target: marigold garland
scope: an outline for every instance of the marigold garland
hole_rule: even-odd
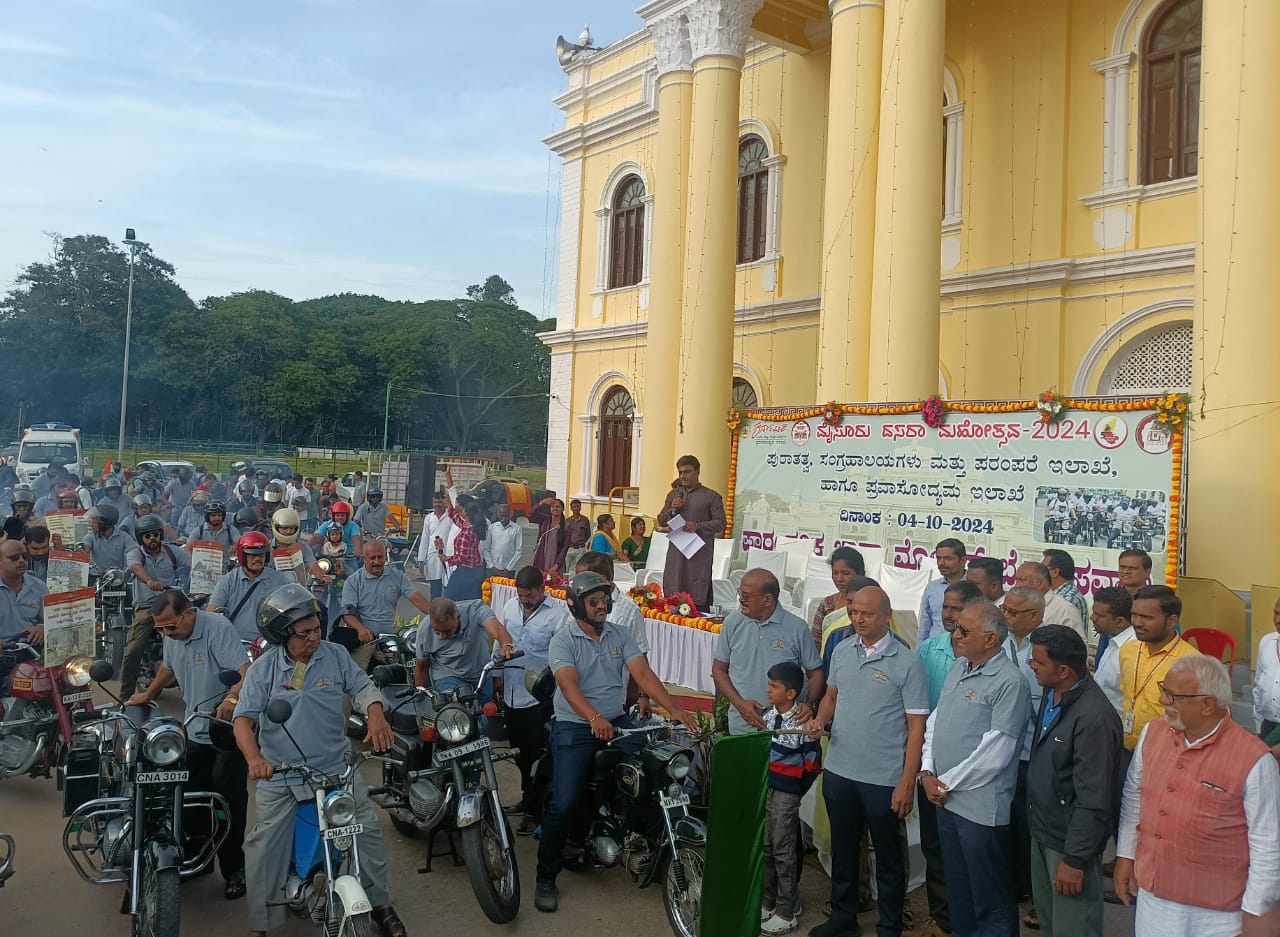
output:
[[[644,617],[662,621],[679,626],[716,634],[720,634],[722,622],[705,618],[680,616],[643,607],[641,611]],[[516,584],[514,579],[505,577],[489,577],[482,582],[481,599],[487,604],[491,603],[494,583],[514,588]],[[567,593],[561,589],[547,589],[545,594],[567,601]]]

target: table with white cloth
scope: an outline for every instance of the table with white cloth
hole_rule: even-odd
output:
[[[717,634],[652,618],[646,616],[644,622],[650,647],[648,658],[651,667],[664,683],[687,688],[710,695],[714,694],[711,672]],[[495,614],[500,614],[507,601],[516,597],[515,585],[491,580],[491,606]],[[548,594],[547,601],[566,606],[564,600]]]

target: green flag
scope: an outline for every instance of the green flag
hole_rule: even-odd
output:
[[[764,850],[763,841],[771,734],[762,732],[727,737],[717,742],[712,750],[711,794],[699,937],[759,937]]]

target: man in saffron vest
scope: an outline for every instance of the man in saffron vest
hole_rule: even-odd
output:
[[[1125,903],[1137,897],[1136,937],[1234,937],[1269,933],[1263,918],[1280,899],[1280,772],[1265,743],[1231,718],[1231,683],[1223,664],[1202,654],[1175,659],[1159,687],[1166,715],[1149,721],[1135,747],[1123,794],[1114,881],[1117,893]]]

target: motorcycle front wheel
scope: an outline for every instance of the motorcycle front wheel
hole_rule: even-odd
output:
[[[152,866],[151,859],[145,860],[141,883],[142,893],[139,903],[139,915],[134,928],[135,937],[180,937],[180,872],[175,866],[157,870]]]
[[[380,931],[373,923],[370,911],[347,917],[339,937],[375,937]]]
[[[513,836],[505,817],[501,814],[495,815],[491,797],[485,796],[482,817],[475,823],[462,829],[461,836],[464,859],[473,890],[486,917],[493,923],[504,924],[511,922],[518,914],[520,899],[520,884]],[[504,825],[509,848],[504,849],[499,823]]]
[[[663,899],[669,923],[673,932],[678,937],[697,937],[699,928],[701,896],[705,863],[704,853],[702,847],[680,847],[673,856],[668,857],[663,874]]]

